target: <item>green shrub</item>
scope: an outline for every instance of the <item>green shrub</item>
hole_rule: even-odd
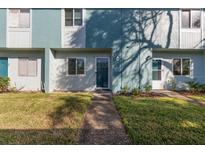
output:
[[[146,93],[150,92],[152,90],[152,86],[148,83],[146,83],[144,87]]]
[[[201,92],[205,92],[205,84],[199,84],[198,86],[198,90],[196,91]]]
[[[0,77],[0,90],[1,92],[8,91],[8,88],[10,84],[10,79],[7,77]]]
[[[126,84],[122,89],[122,93],[125,94],[129,93],[129,88]]]
[[[131,92],[133,96],[134,95],[139,95],[140,94],[140,90],[137,88],[133,88]]]
[[[187,82],[189,90],[192,92],[205,92],[205,84],[201,84],[197,82],[195,80]]]
[[[173,78],[169,80],[169,82],[171,90],[176,91],[177,85],[177,83],[175,79]]]

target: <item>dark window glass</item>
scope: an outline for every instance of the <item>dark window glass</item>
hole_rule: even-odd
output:
[[[65,26],[73,26],[73,9],[65,9]]]
[[[75,24],[73,25],[80,26],[82,25],[82,9],[76,9],[74,10],[75,14],[75,19],[74,17],[75,21],[74,20]]]
[[[190,59],[182,59],[182,68],[183,70],[182,75],[190,75]]]
[[[182,10],[181,18],[182,28],[190,28],[190,18],[191,20],[190,15],[190,10]]]
[[[77,59],[77,74],[84,74],[84,59]]]
[[[76,73],[76,59],[74,58],[69,58],[68,63],[68,74],[71,75],[75,75]]]
[[[192,10],[192,28],[200,28],[201,22],[201,15],[200,10]]]
[[[161,70],[161,60],[153,60],[153,70]]]
[[[173,74],[176,75],[181,75],[181,59],[174,59],[173,62]]]

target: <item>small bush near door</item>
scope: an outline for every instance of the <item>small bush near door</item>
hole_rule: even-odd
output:
[[[205,84],[201,84],[195,81],[189,81],[191,82],[187,82],[189,89],[191,92],[205,92]]]
[[[10,84],[10,79],[7,77],[0,77],[0,92],[3,92],[8,91],[8,88]]]
[[[146,93],[147,93],[151,92],[152,88],[152,84],[151,86],[149,83],[146,83],[144,87]]]

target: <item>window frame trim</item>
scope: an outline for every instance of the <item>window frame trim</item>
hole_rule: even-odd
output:
[[[33,12],[32,8],[27,8],[30,9],[30,27],[28,28],[21,28],[9,27],[9,9],[11,8],[7,8],[6,11],[6,47],[12,47],[10,44],[10,38],[9,33],[12,32],[29,32],[30,34],[29,39],[30,37],[29,46],[30,48],[32,45],[32,36],[33,38],[32,32],[33,24],[32,20],[33,14],[32,16]]]
[[[202,19],[202,14],[203,10],[202,9],[198,9],[194,8],[192,9],[186,8],[182,8],[184,9],[180,9],[181,14],[180,12],[181,16],[180,14],[180,21],[181,29],[184,30],[188,30],[189,31],[190,30],[197,31],[201,29],[203,25],[201,24],[203,24],[202,21],[203,17]],[[200,27],[198,28],[193,28],[192,25],[192,10],[196,10],[200,11]],[[187,28],[183,28],[182,23],[182,12],[184,11],[189,11],[190,13],[190,25],[189,26],[191,27]]]
[[[174,57],[176,58],[172,58],[172,72],[173,76],[185,77],[189,77],[193,76],[190,74],[192,74],[191,70],[192,72],[192,59],[189,57],[182,57],[184,58]],[[182,64],[183,66],[182,61],[182,59],[189,59],[190,63],[190,68],[189,75],[183,75],[183,69]],[[174,62],[173,64],[174,60],[175,59],[180,59],[181,63],[181,67],[180,65],[181,70],[180,75],[175,75],[174,72]]]
[[[82,8],[63,8],[63,17],[64,23],[64,27],[80,27],[84,26],[84,9]],[[65,9],[72,9],[73,13],[73,19],[72,17],[73,22],[72,26],[66,26],[65,23]],[[82,25],[75,25],[75,9],[81,9],[82,11]]]
[[[29,8],[8,8],[8,19],[9,23],[8,21],[8,28],[11,29],[30,29],[31,27],[31,23],[32,25],[31,20],[32,20],[31,17],[32,17],[31,14],[31,9]],[[23,9],[29,9],[29,27],[20,27],[20,12],[21,14],[20,10]],[[11,27],[9,24],[10,24],[9,18],[10,19],[9,17],[10,13],[10,9],[18,9],[18,20],[19,24],[16,28],[16,26],[12,27],[14,26]]]
[[[86,57],[66,57],[66,76],[69,76],[67,77],[72,76],[70,77],[74,76],[72,77],[79,76],[86,76]],[[76,74],[69,74],[69,64],[68,66],[69,59],[76,59],[76,64],[75,71],[76,69]],[[84,61],[84,74],[77,74],[77,59],[83,59]]]
[[[38,58],[33,57],[35,58],[31,57],[18,57],[18,77],[37,77],[38,75]],[[29,62],[28,64],[29,60],[30,59],[35,59],[36,61],[36,75],[29,75],[28,72],[29,67],[28,66]],[[26,71],[26,75],[20,75],[20,59],[26,59],[27,64],[26,68],[27,67]]]

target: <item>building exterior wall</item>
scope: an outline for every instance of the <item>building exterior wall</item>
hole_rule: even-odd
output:
[[[33,25],[32,28],[32,47],[36,47],[45,48],[45,61],[44,65],[45,75],[45,91],[48,92],[50,91],[50,86],[49,88],[50,80],[50,74],[52,74],[52,70],[51,66],[50,61],[52,61],[52,54],[50,48],[57,48],[61,47],[61,9],[33,9],[32,20]]]
[[[32,41],[32,9],[30,9],[29,26],[30,27],[10,27],[10,25],[9,24],[11,19],[9,17],[9,9],[7,9],[6,19],[7,23],[6,22],[7,27],[6,32],[6,41],[7,41],[6,45],[9,49],[9,47],[14,48],[16,47],[21,48],[29,48],[33,45],[31,45]]]
[[[82,26],[65,26],[65,12],[63,8],[61,11],[61,16],[62,30],[61,28],[62,36],[62,47],[65,48],[85,48],[85,44],[86,40],[85,38],[86,24],[85,20],[86,18],[86,9],[82,9]]]
[[[149,84],[152,80],[151,75],[151,61],[146,58],[152,55],[152,48],[179,48],[179,19],[178,17],[179,13],[178,9],[88,9],[86,14],[87,18],[86,25],[86,48],[101,48],[111,47],[113,51],[113,90],[118,91],[127,84],[130,88],[143,88],[145,84]]]
[[[6,9],[0,9],[0,47],[6,47]]]
[[[32,9],[32,35],[30,47],[33,48],[45,48],[45,54],[43,60],[43,68],[45,76],[42,80],[45,84],[45,90],[48,92],[56,89],[56,85],[54,85],[56,79],[52,77],[56,75],[56,65],[62,64],[62,60],[56,60],[56,53],[51,49],[54,48],[112,48],[112,90],[115,92],[122,89],[126,85],[131,88],[142,88],[147,84],[151,84],[152,78],[152,65],[151,60],[152,54],[152,49],[163,48],[174,48],[178,49],[183,48],[192,48],[197,49],[202,47],[202,41],[205,37],[205,26],[200,30],[195,33],[182,31],[180,27],[180,9],[88,9],[84,10],[84,25],[79,27],[64,29],[64,18],[62,9]],[[6,9],[0,9],[0,47],[6,47]],[[202,25],[204,25],[205,21],[202,21]],[[204,12],[203,17],[205,18]]]
[[[0,57],[8,57],[8,77],[10,78],[11,82],[11,86],[17,88],[17,90],[25,90],[40,91],[42,87],[42,78],[43,74],[42,70],[42,66],[43,52],[35,51],[0,51]],[[19,76],[18,71],[18,58],[21,58],[19,57],[37,58],[37,76]]]
[[[95,90],[96,86],[96,75],[95,58],[98,57],[108,57],[112,56],[108,53],[98,52],[81,51],[83,52],[60,51],[56,51],[54,55],[55,55],[53,65],[53,69],[55,73],[51,75],[51,83],[52,91],[55,90],[62,90],[66,91],[70,90],[74,91],[79,90],[83,90],[90,91]],[[68,62],[68,57],[76,57],[85,58],[85,75],[69,75],[67,74]],[[111,77],[110,80],[111,82]]]
[[[205,83],[205,74],[204,67],[201,66],[205,66],[205,60],[202,52],[193,51],[193,52],[180,51],[176,52],[170,51],[172,52],[164,51],[154,51],[153,54],[153,58],[161,58],[162,60],[162,82],[164,89],[169,89],[171,86],[169,81],[176,80],[177,84],[177,89],[179,90],[188,88],[187,84],[186,82],[190,81],[195,80],[200,83]],[[191,63],[190,76],[176,75],[178,76],[173,75],[172,68],[173,67],[172,64],[173,58],[189,58],[191,59]]]

